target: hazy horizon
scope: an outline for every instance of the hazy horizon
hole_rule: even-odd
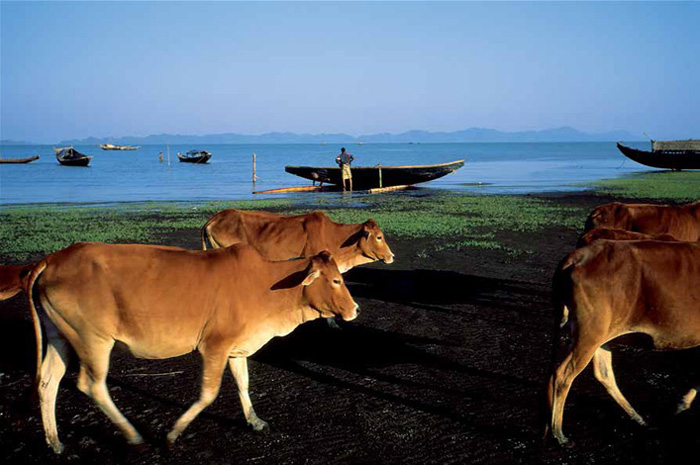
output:
[[[511,132],[546,129],[568,126],[587,133],[626,131],[659,139],[700,137],[699,59],[699,3],[432,3],[404,3],[62,2],[5,2],[1,2],[0,139],[46,142],[94,137],[146,136],[152,134],[262,134],[271,132],[371,134],[413,131],[450,132],[476,127]]]

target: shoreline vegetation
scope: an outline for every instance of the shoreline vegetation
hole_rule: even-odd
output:
[[[673,202],[695,201],[700,197],[700,172],[651,172],[624,179],[603,180],[593,184],[588,191],[546,195],[487,195],[446,192],[424,195],[419,191],[369,196],[321,196],[308,199],[270,199],[243,201],[183,202],[131,202],[111,204],[64,204],[10,205],[0,211],[0,235],[4,243],[0,255],[15,261],[31,260],[81,241],[161,243],[169,236],[200,228],[215,213],[225,208],[258,209],[296,215],[314,209],[325,210],[334,221],[345,223],[359,223],[372,216],[391,238],[402,240],[420,239],[425,242],[425,249],[418,252],[418,258],[430,256],[431,251],[459,250],[469,247],[484,249],[501,249],[515,256],[531,251],[499,239],[499,234],[517,232],[535,232],[547,227],[580,228],[589,209],[560,202],[556,198],[566,195],[601,196],[600,204],[618,198]]]

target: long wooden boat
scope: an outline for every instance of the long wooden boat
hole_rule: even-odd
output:
[[[40,157],[41,156],[37,155],[35,156],[24,158],[0,158],[0,164],[24,164],[32,162],[40,158]]]
[[[108,144],[102,144],[101,143],[100,148],[104,150],[108,150],[127,151],[136,150],[140,147],[136,146],[124,145],[117,145],[106,143]]]
[[[212,154],[206,151],[202,150],[192,150],[183,155],[178,152],[177,156],[181,162],[191,163],[198,164],[202,164],[207,163],[212,156]]]
[[[352,167],[351,170],[354,190],[366,190],[384,187],[412,185],[437,179],[455,171],[464,165],[464,160],[458,160],[442,164],[411,166],[388,166]],[[317,182],[342,186],[341,168],[335,167],[286,166],[285,171],[291,174]]]
[[[700,141],[688,140],[690,141],[652,141],[652,151],[646,151],[628,147],[618,142],[617,147],[624,155],[634,161],[644,165],[656,168],[675,170],[692,169],[700,169]]]
[[[87,156],[79,152],[72,147],[67,147],[63,148],[54,148],[56,155],[57,160],[60,164],[68,166],[87,166],[93,157],[91,156]]]

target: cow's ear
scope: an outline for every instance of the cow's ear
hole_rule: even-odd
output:
[[[316,255],[320,258],[325,262],[329,262],[331,260],[332,256],[329,250],[324,250],[319,253]]]
[[[301,285],[303,286],[307,286],[313,283],[320,275],[320,270],[317,269],[311,268],[310,272],[302,282]]]

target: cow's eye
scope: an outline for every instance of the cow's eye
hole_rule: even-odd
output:
[[[377,240],[380,241],[382,240],[382,236],[377,236]]]
[[[342,284],[341,283],[340,279],[333,279],[333,284],[338,285]]]

